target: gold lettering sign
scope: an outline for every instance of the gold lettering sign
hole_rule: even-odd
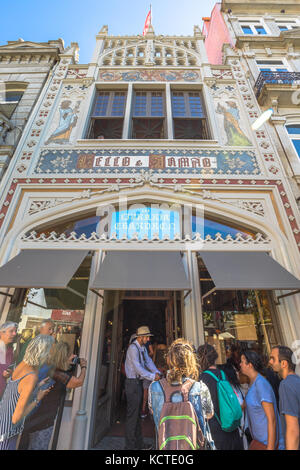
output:
[[[93,154],[79,154],[77,162],[77,168],[80,169],[86,169],[93,168],[94,156]]]
[[[150,154],[149,157],[149,168],[152,169],[164,169],[165,167],[165,155],[160,155]]]

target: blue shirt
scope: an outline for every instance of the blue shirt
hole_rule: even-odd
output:
[[[281,426],[276,401],[275,395],[271,386],[267,380],[262,375],[258,374],[254,382],[250,387],[245,399],[246,403],[246,410],[251,434],[254,439],[266,445],[268,444],[268,424],[267,417],[262,406],[262,402],[272,403],[273,404],[276,420],[276,427],[277,437],[275,446],[277,445],[279,436],[279,449],[284,449],[284,442],[281,430]]]
[[[125,368],[126,378],[133,379],[137,378],[142,379],[146,379],[152,382],[155,378],[156,373],[160,374],[159,370],[156,367],[152,360],[149,356],[145,347],[146,346],[140,346],[136,339],[129,347],[127,351],[125,363]]]
[[[286,426],[285,415],[293,416],[298,418],[299,427],[300,429],[300,377],[295,374],[289,374],[285,379],[281,381],[279,388],[279,398],[280,396],[279,406],[281,417],[281,423],[284,437],[286,433]]]

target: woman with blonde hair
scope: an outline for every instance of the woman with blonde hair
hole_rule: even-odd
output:
[[[38,377],[38,372],[41,366],[47,361],[50,350],[54,342],[54,337],[44,336],[38,336],[30,342],[27,348],[23,359],[14,371],[11,378],[9,379],[0,404],[0,450],[15,450],[18,436],[23,430],[25,418],[49,392],[50,388],[43,390],[39,390],[35,399],[30,402],[31,395],[37,385]]]
[[[193,345],[187,340],[181,338],[174,341],[169,348],[166,355],[167,366],[168,368],[166,379],[169,385],[174,388],[174,393],[171,394],[171,403],[183,402],[183,393],[175,390],[180,384],[182,389],[186,381],[191,381],[192,385],[189,389],[188,396],[188,400],[192,405],[196,414],[203,434],[207,436],[207,427],[204,421],[212,418],[214,411],[212,402],[209,391],[204,383],[198,381],[199,373],[199,369],[196,356]],[[149,409],[153,415],[156,428],[158,431],[162,409],[166,399],[161,381],[156,381],[151,384],[149,390]]]
[[[81,371],[78,377],[73,376],[70,370],[73,359],[77,357],[70,353],[70,347],[68,343],[64,342],[57,342],[53,347],[48,358],[47,364],[49,368],[48,374],[53,384],[53,388],[51,392],[43,401],[38,409],[26,420],[22,436],[18,450],[48,450],[49,444],[53,431],[55,419],[60,405],[62,406],[65,395],[67,389],[73,389],[82,386],[85,378],[87,363],[85,359],[79,359]]]

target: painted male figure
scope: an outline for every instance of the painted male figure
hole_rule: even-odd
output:
[[[160,379],[160,373],[149,356],[146,349],[145,344],[150,340],[150,336],[153,336],[147,326],[141,326],[136,333],[136,340],[131,343],[127,351],[125,365],[126,380],[125,385],[125,390],[127,402],[126,428],[125,433],[125,450],[136,450],[138,449],[149,450],[152,446],[146,446],[143,441],[141,426],[141,420],[140,416],[141,412],[143,393],[143,378],[152,381]]]

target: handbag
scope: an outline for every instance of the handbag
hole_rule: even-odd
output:
[[[248,450],[266,450],[268,446],[254,439],[251,442]]]

